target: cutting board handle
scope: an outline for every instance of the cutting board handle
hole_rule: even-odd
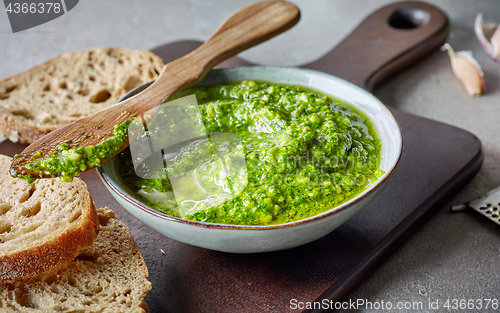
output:
[[[440,47],[444,42],[449,30],[449,22],[447,16],[439,9],[427,3],[412,1],[407,1],[391,4],[381,8],[370,15],[351,33],[339,44],[335,48],[318,60],[302,67],[319,70],[338,76],[352,82],[357,85],[370,91],[385,80]]]

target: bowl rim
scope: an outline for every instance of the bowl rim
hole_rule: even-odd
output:
[[[344,211],[367,198],[384,185],[390,179],[401,159],[403,148],[403,134],[399,123],[390,110],[370,92],[350,82],[336,76],[320,71],[295,67],[279,66],[240,66],[242,67],[214,69],[206,76],[215,75],[220,72],[249,69],[280,70],[284,69],[314,74],[338,81],[351,87],[375,100],[381,104],[381,108],[392,118],[397,127],[396,131],[399,138],[398,142],[397,157],[391,168],[387,171],[378,179],[373,184],[356,196],[328,210],[316,215],[307,218],[280,224],[260,225],[245,225],[214,223],[194,221],[165,214],[154,209],[146,205],[127,193],[125,190],[112,180],[102,167],[97,168],[98,175],[105,186],[114,191],[119,197],[133,206],[160,219],[188,225],[211,229],[263,230],[268,230],[294,227],[320,220],[339,212]],[[118,103],[137,94],[154,82],[152,81],[134,88],[117,101]],[[315,89],[310,87],[307,88]]]

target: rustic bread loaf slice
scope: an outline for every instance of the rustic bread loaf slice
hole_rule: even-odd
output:
[[[74,259],[78,251],[91,245],[98,233],[99,227],[96,212],[86,184],[81,179],[75,179],[70,183],[63,183],[58,179],[40,179],[31,184],[27,184],[24,180],[11,177],[8,172],[11,162],[11,158],[0,154],[0,282],[5,282],[36,275],[60,264],[67,263]]]
[[[109,47],[107,48],[91,48],[81,51],[70,52],[59,56],[19,74],[0,80],[0,134],[14,142],[31,143],[49,132],[78,119],[108,107],[112,105],[128,91],[157,77],[163,66],[162,60],[152,52]]]
[[[116,218],[113,212],[108,208],[101,208],[96,210],[101,226],[99,234],[91,247],[82,250],[72,262],[59,266],[39,275],[28,279],[0,285],[0,309],[5,310],[11,310],[15,312],[108,312],[112,313],[127,312],[147,312],[147,307],[144,298],[151,288],[151,284],[147,279],[148,271],[140,251],[127,227]]]

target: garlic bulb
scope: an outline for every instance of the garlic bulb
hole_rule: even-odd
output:
[[[455,52],[449,44],[444,44],[443,49],[447,50],[451,60],[452,69],[455,75],[461,82],[470,96],[477,96],[481,95],[484,91],[484,75],[478,62],[472,57],[472,52],[468,51],[463,51]]]
[[[500,64],[500,26],[492,23],[484,24],[483,17],[480,12],[476,17],[474,25],[475,34],[485,51],[495,62]]]

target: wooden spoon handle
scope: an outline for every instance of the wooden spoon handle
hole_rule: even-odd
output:
[[[151,113],[151,109],[156,108],[166,99],[177,92],[190,86],[200,81],[214,65],[236,54],[241,51],[264,41],[282,32],[296,24],[300,17],[300,13],[297,7],[288,2],[280,0],[270,0],[255,3],[241,9],[227,19],[207,42],[191,53],[166,65],[155,82],[145,90],[115,106],[100,111],[69,124],[50,133],[27,147],[11,165],[11,173],[18,173],[22,175],[27,175],[48,177],[62,174],[66,169],[61,166],[43,166],[34,170],[29,166],[46,156],[50,156],[63,142],[71,149],[99,145],[105,140],[114,136],[114,126],[124,123],[127,119],[147,113]],[[113,154],[99,159],[103,163],[125,148],[128,144],[125,140],[122,145],[113,150]],[[92,166],[84,165],[86,171]]]
[[[366,18],[358,27],[330,52],[318,60],[303,67],[320,70],[346,79],[370,91],[390,76],[422,58],[442,45],[448,33],[449,27],[448,19],[442,11],[431,5],[425,3],[413,1],[405,1],[386,6],[376,11]]]
[[[239,10],[225,20],[222,24],[208,40],[194,51],[166,65],[157,80],[144,92],[125,101],[122,105],[127,107],[133,112],[143,112],[156,106],[170,96],[202,80],[209,71],[217,64],[248,48],[258,44],[288,29],[297,23],[300,18],[300,11],[296,6],[288,2],[279,0],[273,0],[254,3]]]

